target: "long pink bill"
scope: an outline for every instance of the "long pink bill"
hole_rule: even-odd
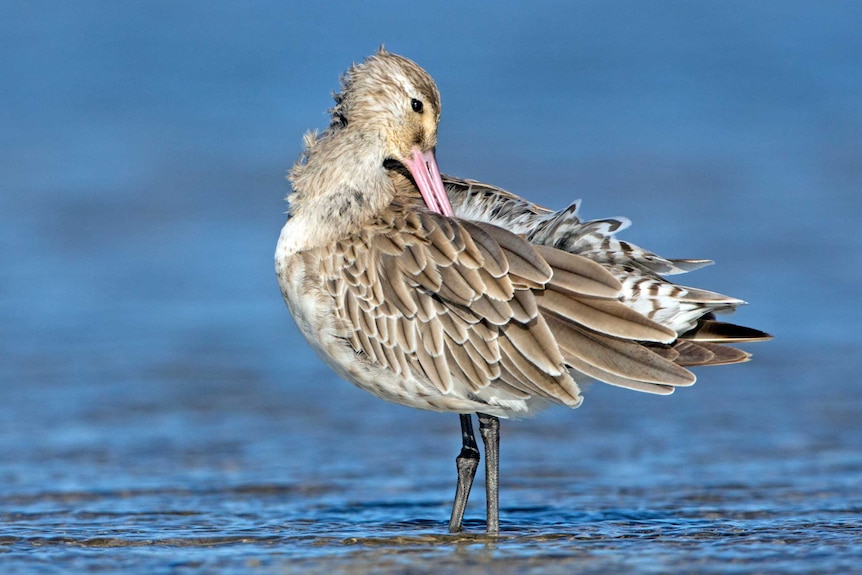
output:
[[[428,208],[446,216],[454,216],[454,212],[447,195],[435,157],[434,150],[423,152],[416,145],[409,160],[403,162],[412,175]]]

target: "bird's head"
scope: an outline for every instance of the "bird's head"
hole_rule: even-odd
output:
[[[433,79],[420,67],[412,61],[381,48],[378,52],[350,68],[341,79],[342,91],[334,96],[337,104],[330,110],[332,117],[332,129],[348,129],[367,138],[369,145],[380,147],[383,165],[390,165],[393,161],[402,165],[409,171],[429,209],[451,216],[453,212],[444,188],[435,156],[440,109],[440,96]]]

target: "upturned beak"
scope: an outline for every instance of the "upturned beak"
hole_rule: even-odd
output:
[[[422,152],[418,146],[414,146],[410,158],[403,162],[413,177],[428,208],[433,211],[448,216],[454,216],[453,210],[444,187],[433,149]]]

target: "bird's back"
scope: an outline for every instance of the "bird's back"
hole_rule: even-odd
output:
[[[704,259],[668,259],[618,238],[616,234],[631,225],[627,218],[613,218],[585,221],[578,214],[579,200],[556,212],[530,202],[505,190],[476,181],[444,176],[444,181],[456,216],[490,223],[521,235],[533,244],[550,247],[584,257],[599,264],[613,275],[621,284],[620,300],[628,307],[661,325],[671,329],[680,337],[671,345],[644,344],[651,350],[683,366],[717,365],[742,362],[750,358],[750,354],[725,344],[771,339],[769,335],[759,330],[717,321],[714,314],[732,312],[745,301],[706,290],[677,285],[665,277],[695,270],[714,263]],[[628,387],[661,392],[670,390],[626,385]],[[595,374],[596,379],[614,383]]]

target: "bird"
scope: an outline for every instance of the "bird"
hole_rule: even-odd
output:
[[[275,273],[287,308],[310,347],[343,379],[384,400],[419,409],[459,414],[463,447],[456,458],[457,482],[448,531],[459,533],[480,456],[473,426],[474,413],[485,449],[486,533],[499,534],[499,419],[531,416],[550,405],[581,406],[583,385],[596,381],[653,394],[667,394],[696,382],[690,367],[741,363],[751,355],[727,344],[771,339],[766,332],[717,320],[716,313],[730,312],[746,302],[714,292],[675,284],[667,278],[711,264],[710,260],[665,258],[616,237],[630,222],[624,218],[582,219],[577,201],[562,210],[553,211],[496,186],[441,174],[435,157],[441,110],[440,94],[434,80],[417,63],[381,48],[343,73],[327,129],[305,133],[303,153],[289,172],[288,214],[275,251]]]

